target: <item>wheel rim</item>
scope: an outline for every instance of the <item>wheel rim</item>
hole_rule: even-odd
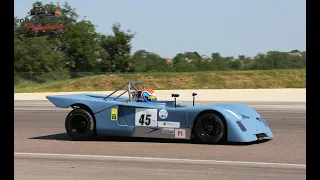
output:
[[[83,115],[79,114],[74,115],[71,119],[71,129],[73,133],[76,133],[81,134],[85,133],[88,127],[89,122],[87,118]]]
[[[197,125],[197,130],[200,136],[204,139],[208,140],[212,140],[216,138],[219,134],[220,130],[221,130],[219,125],[218,124],[218,119],[212,116],[210,117],[199,119],[199,121]]]

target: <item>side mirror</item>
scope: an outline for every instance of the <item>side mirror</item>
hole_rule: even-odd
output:
[[[174,98],[181,96],[178,94],[172,94],[172,97],[176,97]]]
[[[197,93],[192,93],[193,99],[193,107],[195,103],[195,96],[197,96]]]
[[[175,103],[175,109],[176,107],[176,98],[180,96],[179,94],[173,94],[170,96],[174,97]]]

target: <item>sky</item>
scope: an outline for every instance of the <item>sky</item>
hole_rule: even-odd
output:
[[[156,53],[163,57],[169,57],[173,58],[177,53],[190,52],[196,51],[200,54],[210,56],[214,52],[218,52],[223,56],[233,56],[244,55],[252,57],[259,53],[265,53],[272,50],[279,51],[306,50],[306,0],[190,0],[89,0],[60,0],[60,5],[67,1],[71,7],[76,8],[76,12],[82,17],[87,16],[85,17],[97,26],[97,32],[108,34],[112,33],[111,27],[113,23],[119,22],[124,30],[129,29],[137,34],[132,41],[132,52],[142,49]],[[20,17],[25,17],[32,7],[33,0],[14,0],[14,15]],[[42,3],[57,2],[57,0],[40,0]]]

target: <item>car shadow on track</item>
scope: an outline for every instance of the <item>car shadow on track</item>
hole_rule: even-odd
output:
[[[90,140],[90,141],[119,142],[135,142],[154,143],[167,143],[186,144],[199,144],[201,143],[194,142],[189,140],[171,139],[150,138],[130,137],[113,137],[107,136],[109,137],[103,136],[97,136]],[[59,134],[54,134],[29,138],[29,139],[48,140],[68,141],[72,141],[70,137],[69,137],[67,133],[57,133]],[[240,146],[243,146],[250,145],[263,143],[269,140],[262,140],[264,141],[259,141],[247,143],[241,143],[229,142],[222,144],[216,144],[219,145]],[[202,145],[207,145],[205,144],[201,144]],[[208,145],[213,145],[211,144],[207,144]]]

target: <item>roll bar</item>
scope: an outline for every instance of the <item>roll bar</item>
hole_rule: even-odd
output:
[[[127,87],[126,90],[116,97],[113,99],[115,100],[122,96],[123,95],[128,92],[129,96],[129,101],[131,101],[132,100],[131,93],[130,93],[132,88],[133,89],[136,91],[138,91],[137,87],[136,86],[140,84],[142,85],[142,88],[145,88],[145,86],[143,82],[139,81],[130,81],[132,82],[127,82],[127,83],[121,86],[114,91],[110,94],[105,97],[104,100],[105,100],[120,90],[126,87]]]

